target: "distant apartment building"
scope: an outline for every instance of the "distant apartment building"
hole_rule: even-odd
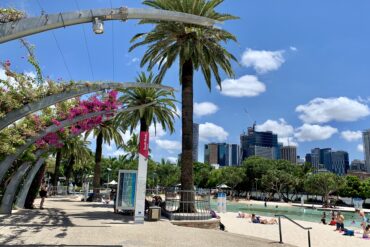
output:
[[[226,165],[227,166],[239,166],[240,164],[240,146],[237,144],[228,144],[227,153],[226,158],[227,156]]]
[[[366,171],[365,161],[356,159],[351,162],[350,170],[353,171],[362,171],[362,172]]]
[[[349,168],[349,156],[347,152],[343,151],[333,151],[335,152],[331,152],[331,171],[337,174],[338,175],[342,176],[346,174]]]
[[[209,143],[211,144],[205,144],[204,155],[204,162],[212,165],[213,164],[218,164],[218,144],[214,143]]]
[[[311,150],[311,153],[306,155],[306,162],[310,162],[316,171],[324,169],[332,172],[342,176],[346,174],[349,168],[349,157],[348,152],[344,151],[334,151],[329,148],[319,149],[321,148],[315,148]]]
[[[294,164],[298,163],[297,162],[297,147],[295,146],[284,146],[280,148],[280,159],[289,161]]]
[[[213,164],[217,164],[221,167],[228,166],[237,166],[240,164],[239,161],[239,154],[240,150],[239,145],[235,144],[219,143],[211,143],[205,145],[204,154],[204,162],[213,165]]]
[[[275,160],[280,158],[280,153],[278,141],[278,137],[270,131],[263,132],[255,130],[255,124],[253,127],[249,127],[247,133],[243,133],[240,137],[241,149],[241,160],[245,160],[247,158],[251,156],[258,156],[266,158]]]
[[[363,146],[364,150],[365,162],[366,172],[370,173],[370,129],[363,131],[362,135],[363,139]]]
[[[198,162],[198,158],[199,142],[199,124],[195,123],[193,123],[193,150],[192,154],[193,158],[193,162]]]

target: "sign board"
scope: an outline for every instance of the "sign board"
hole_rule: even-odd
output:
[[[217,198],[217,209],[219,213],[226,213],[226,193],[220,192],[219,191]]]
[[[138,166],[137,185],[136,198],[135,209],[135,213],[134,220],[136,224],[144,223],[145,207],[146,179],[147,181],[147,171],[149,152],[149,132],[144,132],[140,132],[139,151],[139,162]]]
[[[135,170],[119,170],[118,179],[117,189],[116,204],[116,209],[127,210],[134,210],[135,208],[135,199],[136,189],[137,171]]]

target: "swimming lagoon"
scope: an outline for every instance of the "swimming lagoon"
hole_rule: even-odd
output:
[[[227,201],[227,212],[236,212],[236,213],[240,211],[246,213],[252,214],[252,213],[263,216],[273,217],[277,214],[281,214],[285,215],[294,220],[298,220],[311,222],[320,223],[324,211],[321,210],[291,206],[280,206],[270,205],[267,201],[267,208],[263,205],[255,204],[250,204],[237,202],[233,202]],[[349,212],[341,212],[345,219],[345,227],[356,227],[360,228],[360,218],[357,213]],[[217,200],[211,200],[211,208],[216,211],[217,209]],[[326,218],[327,224],[331,219],[331,211],[326,211]]]

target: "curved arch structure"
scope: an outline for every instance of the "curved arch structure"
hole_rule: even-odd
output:
[[[28,193],[34,178],[44,162],[45,162],[46,158],[42,157],[37,160],[35,164],[29,172],[22,187],[17,195],[15,204],[17,208],[24,208],[25,203],[26,199]],[[11,202],[10,206],[12,204]]]
[[[155,103],[156,102],[145,104],[140,106],[125,108],[120,109],[115,111],[105,111],[95,112],[84,115],[79,116],[72,119],[68,119],[61,122],[59,126],[55,125],[50,126],[35,136],[27,140],[25,144],[17,148],[16,153],[8,156],[2,161],[0,163],[0,184],[6,172],[10,167],[15,160],[30,146],[35,143],[38,139],[42,138],[48,134],[57,131],[61,129],[72,125],[80,121],[98,116],[116,113],[131,111],[147,107]]]
[[[116,89],[139,88],[155,88],[173,91],[174,89],[170,87],[161,85],[146,84],[142,83],[92,83],[90,84],[76,84],[74,89],[45,97],[36,102],[29,103],[21,108],[10,112],[0,119],[0,131],[11,124],[27,115],[68,99],[91,93],[105,90],[110,89]]]
[[[16,173],[12,178],[10,182],[6,188],[6,190],[3,196],[2,201],[0,207],[0,214],[11,214],[12,206],[14,200],[14,196],[19,185],[24,175],[30,167],[31,163],[32,162],[26,162],[21,165],[18,169]]]
[[[12,22],[7,23],[0,25],[0,43],[6,42],[23,37],[53,29],[74,25],[91,22],[96,18],[100,20],[118,20],[139,19],[150,20],[173,21],[205,26],[212,26],[217,22],[211,19],[195,15],[163,10],[134,8],[120,7],[122,8],[110,9],[104,9],[86,10],[48,15],[44,15],[37,17],[27,18]]]

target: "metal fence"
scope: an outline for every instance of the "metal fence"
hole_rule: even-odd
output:
[[[210,190],[206,189],[189,190],[180,190],[176,188],[170,188],[165,191],[165,203],[161,206],[164,214],[167,217],[171,220],[206,220],[211,218],[210,209],[211,211],[210,202]]]

